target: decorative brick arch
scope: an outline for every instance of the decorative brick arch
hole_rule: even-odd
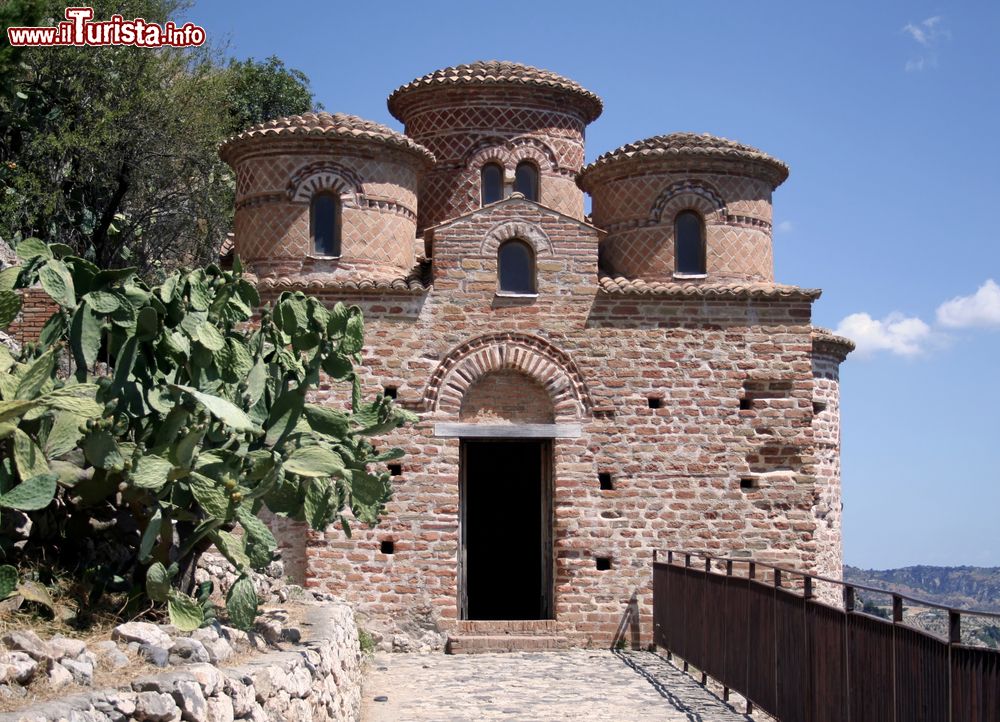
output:
[[[485,234],[479,250],[481,256],[495,256],[500,245],[504,242],[515,238],[525,241],[533,246],[536,256],[545,253],[553,256],[554,252],[551,240],[541,227],[535,224],[522,221],[506,221],[495,226]]]
[[[459,417],[466,392],[478,381],[491,372],[503,370],[516,370],[537,381],[549,394],[557,419],[580,418],[592,414],[594,403],[581,373],[569,355],[542,338],[526,334],[507,332],[479,336],[451,350],[439,364],[429,379],[423,398],[425,409],[455,418]]]
[[[520,136],[509,140],[497,137],[482,140],[470,149],[465,158],[465,167],[478,171],[485,164],[491,162],[499,163],[507,172],[513,172],[517,164],[523,160],[529,160],[536,164],[540,171],[558,172],[559,168],[557,158],[552,148],[537,138],[529,136]]]
[[[291,176],[287,188],[287,192],[290,199],[295,202],[308,202],[315,193],[324,190],[330,190],[348,199],[356,201],[362,191],[362,184],[360,178],[351,170],[338,164],[327,161],[319,161],[307,165],[299,169]]]
[[[664,222],[671,222],[676,214],[682,210],[690,209],[698,211],[707,221],[711,220],[723,221],[727,217],[726,204],[718,190],[711,185],[702,181],[685,180],[672,184],[658,196],[650,211],[649,224],[654,225]]]
[[[529,160],[535,163],[540,171],[559,171],[559,166],[555,153],[549,145],[537,138],[529,136],[521,136],[508,141],[506,145],[510,150],[512,166],[516,167],[521,160]]]

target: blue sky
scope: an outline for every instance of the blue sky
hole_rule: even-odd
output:
[[[606,111],[588,130],[588,159],[635,139],[678,130],[717,133],[761,148],[789,163],[792,176],[774,195],[777,280],[825,290],[815,307],[815,323],[848,332],[862,344],[842,371],[844,524],[846,562],[872,568],[924,563],[1000,565],[1000,287],[1000,26],[1000,2],[535,2],[527,5],[478,2],[227,2],[202,0],[187,14],[236,57],[277,55],[310,76],[317,97],[327,110],[353,113],[400,128],[385,108],[385,97],[397,86],[434,69],[478,59],[510,59],[562,72],[603,97]]]

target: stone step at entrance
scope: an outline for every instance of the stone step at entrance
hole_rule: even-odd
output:
[[[449,634],[446,650],[448,654],[464,654],[561,650],[570,648],[569,639],[559,634],[555,620],[461,620],[457,622],[455,631]]]

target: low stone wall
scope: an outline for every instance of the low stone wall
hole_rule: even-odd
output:
[[[238,720],[296,722],[354,721],[360,718],[362,672],[362,660],[354,615],[350,607],[336,600],[308,605],[301,623],[303,638],[298,644],[282,645],[283,649],[267,652],[231,669],[207,664],[188,664],[168,672],[141,677],[118,689],[96,690],[41,703],[16,712],[0,715],[0,722],[157,722],[231,722]]]

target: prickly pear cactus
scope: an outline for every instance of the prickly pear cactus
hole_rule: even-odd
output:
[[[368,439],[413,419],[385,397],[364,403],[355,369],[363,343],[364,324],[360,309],[339,304],[331,308],[300,293],[283,293],[271,308],[262,308],[254,285],[243,278],[238,260],[231,272],[215,266],[172,274],[155,287],[145,284],[132,269],[101,270],[66,247],[28,239],[16,248],[23,265],[0,272],[0,328],[10,314],[4,292],[39,284],[60,307],[45,324],[38,343],[26,346],[17,359],[0,347],[0,441],[9,452],[0,463],[0,507],[52,513],[51,500],[60,497],[59,512],[78,516],[109,505],[133,518],[135,533],[129,540],[140,568],[138,591],[167,606],[176,626],[194,628],[205,620],[205,604],[181,589],[192,559],[213,545],[241,574],[226,596],[229,618],[244,627],[252,624],[259,603],[247,572],[270,564],[278,543],[257,515],[264,508],[323,529],[337,522],[350,534],[345,507],[361,522],[376,523],[391,492],[388,474],[371,466],[402,456],[397,448],[377,455]],[[309,392],[325,376],[352,386],[353,409],[348,413],[308,403]],[[72,373],[65,379],[57,373],[60,359],[67,359]]]

